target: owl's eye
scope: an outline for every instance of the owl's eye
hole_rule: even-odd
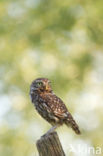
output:
[[[38,86],[41,87],[42,86],[42,82],[38,82]]]

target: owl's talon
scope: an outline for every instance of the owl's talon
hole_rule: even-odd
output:
[[[47,137],[49,134],[54,132],[55,130],[59,125],[56,125],[54,126],[47,131],[47,133],[46,133],[42,136],[40,137]]]

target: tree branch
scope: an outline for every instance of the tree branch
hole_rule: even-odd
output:
[[[42,136],[40,139],[41,140],[36,141],[38,142],[36,143],[39,154],[39,156],[65,156],[65,154],[61,145],[59,138],[57,134],[57,132],[53,132],[51,133],[50,133],[47,135]]]

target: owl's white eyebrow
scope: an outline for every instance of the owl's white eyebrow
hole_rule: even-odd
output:
[[[42,80],[36,80],[36,82],[42,82]]]

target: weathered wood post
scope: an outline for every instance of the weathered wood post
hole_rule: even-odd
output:
[[[37,139],[37,143],[36,143],[39,154],[39,156],[65,156],[65,154],[61,145],[57,132],[53,132],[47,135],[42,136],[38,141]]]

